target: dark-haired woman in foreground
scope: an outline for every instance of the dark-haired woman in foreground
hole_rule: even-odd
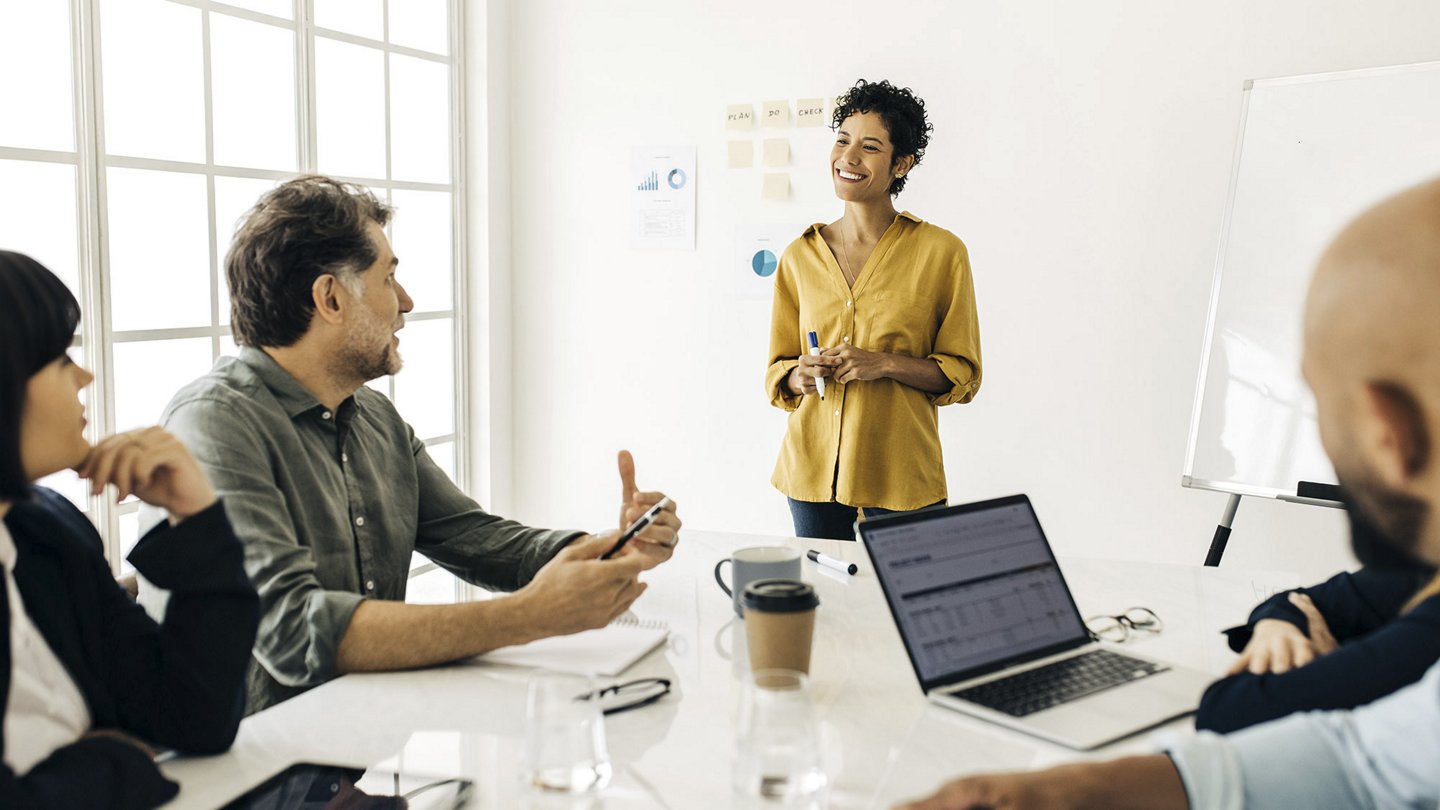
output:
[[[150,808],[171,799],[178,789],[155,766],[153,748],[175,748],[183,752],[219,753],[232,743],[243,711],[242,685],[258,621],[258,599],[243,570],[241,548],[205,475],[180,442],[159,427],[117,434],[92,447],[84,437],[84,408],[78,394],[94,378],[65,354],[80,315],[75,299],[56,277],[28,256],[0,250],[0,592],[0,807],[12,810],[35,808]],[[167,510],[171,518],[140,540],[128,558],[149,580],[173,591],[163,623],[157,625],[112,578],[96,529],[67,500],[32,482],[69,467],[90,481],[92,494],[112,484],[121,499],[130,495]]]
[[[971,401],[981,382],[980,340],[968,254],[960,238],[907,212],[897,213],[893,201],[924,154],[931,130],[923,103],[907,88],[861,80],[837,101],[831,126],[837,131],[829,167],[837,197],[844,202],[844,215],[834,223],[813,225],[783,253],[776,276],[766,387],[772,404],[791,412],[772,483],[788,497],[797,536],[851,540],[858,509],[868,516],[944,503],[947,493],[939,439],[937,406]],[[811,356],[808,334],[816,332],[819,356]]]

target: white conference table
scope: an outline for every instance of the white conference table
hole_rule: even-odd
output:
[[[614,681],[653,676],[671,678],[673,693],[651,706],[609,717],[605,723],[616,774],[599,799],[569,803],[527,793],[519,778],[528,670],[467,662],[417,671],[345,676],[244,720],[234,747],[223,756],[174,758],[161,766],[183,789],[167,809],[216,808],[293,763],[305,761],[367,768],[383,761],[402,770],[441,776],[464,776],[475,781],[478,807],[724,808],[746,806],[730,791],[732,717],[746,660],[744,628],[712,577],[713,564],[736,549],[760,544],[811,548],[860,564],[854,577],[804,561],[802,577],[816,587],[821,601],[811,666],[811,682],[830,785],[825,806],[839,808],[889,807],[892,803],[929,792],[945,779],[968,773],[1038,768],[1065,761],[1148,750],[1147,735],[1138,735],[1085,755],[934,706],[923,698],[863,548],[856,543],[764,537],[686,530],[673,560],[644,576],[650,587],[632,609],[638,617],[668,622],[670,641]],[[1243,621],[1252,606],[1274,592],[1298,585],[1294,574],[1063,558],[1062,568],[1083,614],[1119,613],[1132,606],[1151,607],[1166,623],[1163,633],[1126,642],[1128,647],[1217,674],[1233,659],[1217,630]]]

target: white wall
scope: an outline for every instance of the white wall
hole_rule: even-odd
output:
[[[784,419],[762,393],[769,305],[734,296],[734,229],[739,222],[833,220],[841,209],[828,194],[824,150],[793,170],[804,181],[794,203],[760,205],[751,173],[725,169],[725,105],[840,93],[859,76],[910,85],[928,102],[936,129],[931,149],[898,204],[961,235],[971,249],[982,327],[986,382],[974,404],[943,409],[941,423],[952,502],[1027,491],[1061,553],[1195,563],[1202,559],[1226,496],[1181,488],[1179,481],[1211,276],[1245,79],[1440,59],[1440,5],[1431,0],[1134,2],[841,2],[523,0],[498,17],[507,39],[511,265],[506,267],[513,301],[513,421],[496,427],[513,441],[512,514],[542,524],[597,528],[611,521],[618,492],[611,458],[620,446],[636,452],[643,486],[664,487],[677,498],[691,527],[778,534],[791,530],[784,500],[768,483]],[[630,252],[626,233],[630,146],[687,142],[698,145],[698,240],[694,253]],[[1242,506],[1226,564],[1325,574],[1349,562],[1338,512],[1249,499]]]

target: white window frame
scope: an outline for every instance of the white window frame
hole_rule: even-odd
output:
[[[455,407],[451,434],[421,437],[428,445],[453,441],[456,485],[469,492],[470,419],[469,328],[465,314],[469,292],[464,267],[467,259],[465,127],[465,1],[449,0],[448,56],[315,26],[313,0],[292,0],[293,19],[285,19],[210,0],[165,0],[201,11],[205,130],[205,163],[106,155],[104,144],[102,42],[99,7],[104,0],[70,0],[74,153],[0,146],[0,159],[67,164],[76,167],[78,297],[85,317],[76,340],[96,378],[90,393],[91,421],[86,433],[92,441],[116,429],[112,347],[119,343],[188,338],[210,338],[212,357],[219,357],[222,338],[230,336],[230,325],[219,325],[219,284],[225,283],[218,268],[215,199],[215,176],[276,180],[294,175],[290,172],[219,166],[214,161],[210,23],[212,13],[283,28],[295,34],[296,163],[299,174],[317,172],[315,42],[318,37],[369,47],[385,54],[385,110],[386,178],[336,177],[369,187],[388,201],[391,190],[439,191],[452,195],[452,301],[448,310],[425,310],[406,316],[409,321],[452,319]],[[209,229],[211,326],[118,331],[111,328],[106,169],[135,168],[206,176]],[[401,55],[444,64],[450,68],[449,96],[451,168],[449,184],[391,180],[390,54]],[[115,574],[122,572],[120,518],[139,511],[136,500],[116,504],[105,496],[88,498],[88,513],[105,539],[106,555]],[[389,4],[405,0],[382,0],[385,40],[389,40]],[[428,562],[411,570],[411,578],[437,569]],[[456,598],[468,593],[457,580]],[[393,399],[393,377],[384,386]]]

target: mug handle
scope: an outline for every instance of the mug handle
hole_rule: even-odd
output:
[[[715,580],[721,589],[726,593],[727,597],[733,598],[733,594],[732,590],[721,577],[720,569],[724,565],[733,561],[729,557],[719,561],[716,565],[714,571]]]

